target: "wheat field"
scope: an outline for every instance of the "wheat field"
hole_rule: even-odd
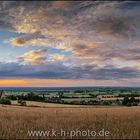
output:
[[[68,131],[74,130],[78,128],[78,129],[83,130],[92,130],[97,131],[103,129],[108,130],[110,134],[108,137],[96,137],[98,136],[92,137],[72,137],[75,139],[81,139],[79,138],[88,139],[124,139],[140,139],[140,107],[123,107],[101,108],[46,108],[28,107],[12,106],[0,105],[0,139],[42,139],[46,139],[49,137],[29,137],[28,132],[30,130],[49,130],[54,129],[58,131],[61,129]],[[61,137],[59,136],[54,138],[56,139],[56,138],[60,139],[64,139],[69,138],[69,136],[65,137]],[[53,139],[53,136],[48,138]]]

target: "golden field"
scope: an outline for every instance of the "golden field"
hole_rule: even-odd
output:
[[[38,138],[36,139],[42,138],[47,139],[48,137],[30,137],[28,135],[28,130],[49,130],[53,129],[58,131],[61,129],[68,131],[75,130],[78,128],[80,130],[87,130],[98,131],[104,128],[104,129],[109,131],[110,135],[107,137],[73,137],[74,139],[77,138],[82,138],[84,139],[89,138],[93,139],[97,138],[102,139],[106,138],[107,139],[140,139],[140,107],[124,107],[96,108],[92,107],[88,108],[46,108],[32,107],[8,106],[4,105],[0,105],[0,139],[33,139]],[[57,139],[70,138],[68,137],[63,137],[57,136],[59,137],[50,137],[48,138],[59,138]]]
[[[26,105],[29,107],[44,107],[42,108],[50,107],[48,108],[53,107],[57,108],[64,107],[69,107],[67,108],[72,107],[79,107],[77,108],[82,107],[88,107],[85,105],[75,105],[65,104],[51,103],[40,102],[32,101],[26,101]],[[11,101],[12,105],[18,105],[20,104],[16,101],[18,100],[13,100]]]

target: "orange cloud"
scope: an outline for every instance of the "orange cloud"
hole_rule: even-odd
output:
[[[26,64],[41,64],[45,63],[46,59],[44,56],[47,51],[46,49],[41,49],[39,50],[34,50],[27,52],[21,56],[17,58],[20,59],[18,60]]]
[[[22,46],[25,46],[26,44],[26,40],[23,38],[15,38],[11,40],[11,44],[14,46],[20,46],[18,47]]]
[[[60,61],[65,59],[65,56],[60,54],[51,54],[49,55],[52,61]]]

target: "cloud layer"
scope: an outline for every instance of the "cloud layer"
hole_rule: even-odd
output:
[[[10,39],[9,44],[16,47],[42,47],[42,49],[36,50],[31,50],[18,57],[18,63],[6,64],[0,63],[0,77],[20,77],[43,78],[50,78],[55,79],[59,78],[66,79],[88,79],[103,80],[131,78],[139,77],[140,73],[140,54],[139,56],[140,48],[140,2],[132,1],[106,1],[102,2],[98,1],[43,1],[39,2],[35,1],[23,2],[25,1],[15,2],[0,2],[0,27],[8,30],[9,31],[19,33],[19,36]],[[55,49],[62,53],[49,54],[45,49]],[[13,72],[8,74],[13,68]]]
[[[96,66],[87,65],[80,67],[69,67],[64,65],[60,63],[54,65],[53,63],[47,63],[44,65],[39,66],[35,65],[21,65],[17,63],[0,63],[0,78],[6,78],[4,77],[13,78],[31,78],[50,79],[86,79],[105,80],[114,80],[121,79],[134,78],[139,77],[139,70],[126,67],[124,68],[117,68],[109,66],[110,67],[104,68],[100,68]]]

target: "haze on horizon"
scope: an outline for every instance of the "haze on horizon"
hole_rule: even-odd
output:
[[[10,86],[19,87],[40,87],[76,86],[139,86],[140,82],[140,5],[140,1],[69,1],[1,1],[0,4],[0,87]]]

